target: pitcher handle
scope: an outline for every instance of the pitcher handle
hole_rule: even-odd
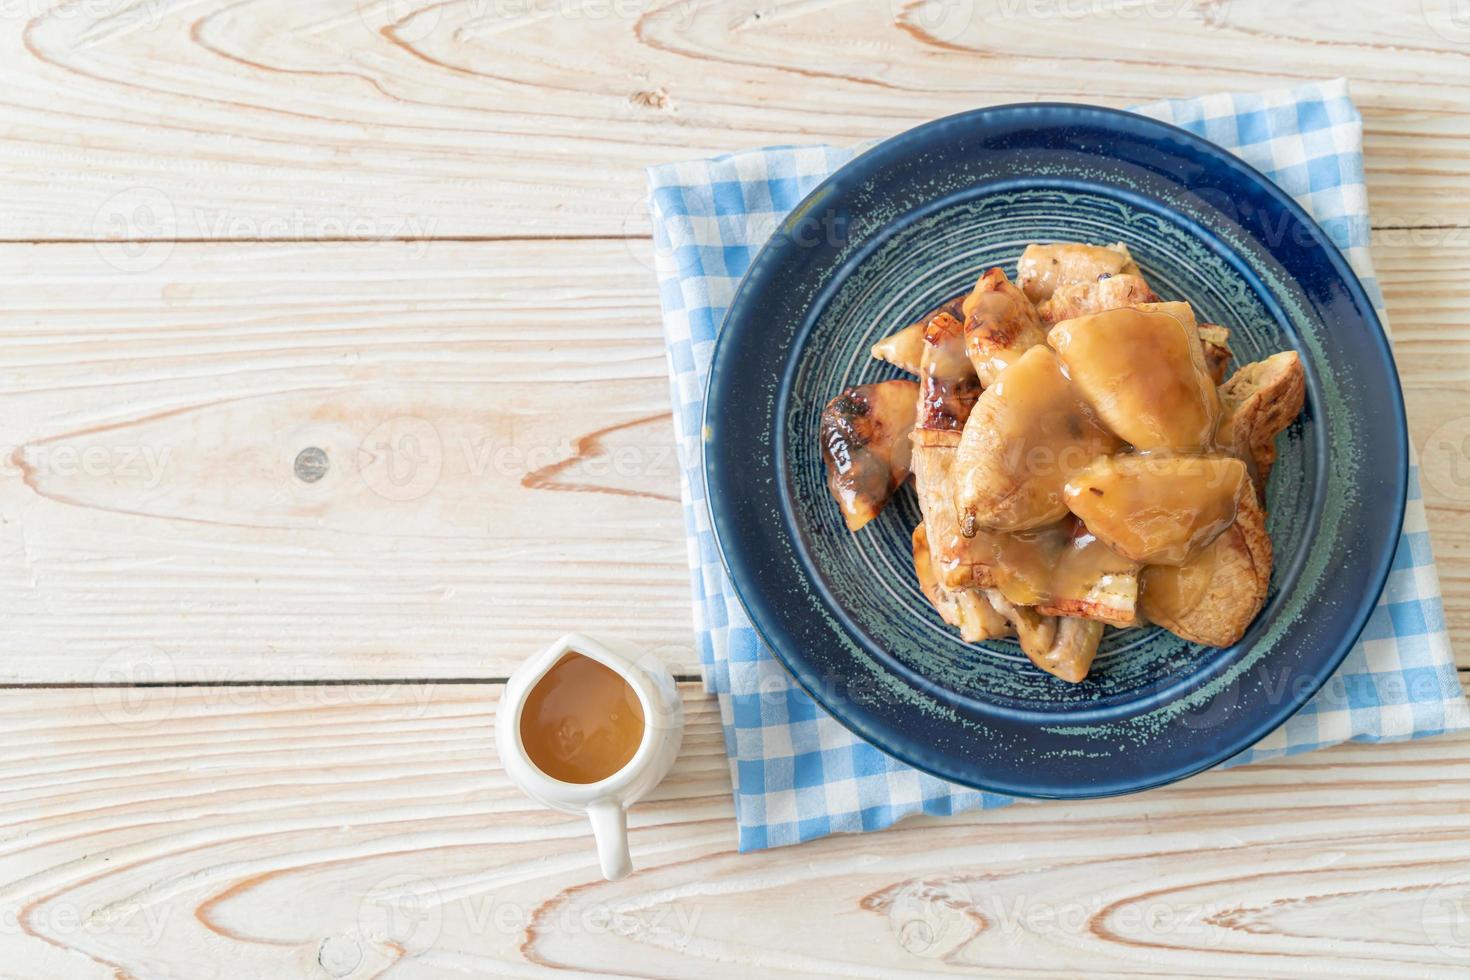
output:
[[[602,874],[609,882],[625,878],[632,870],[627,831],[625,810],[619,802],[612,800],[593,803],[587,809],[596,842]]]

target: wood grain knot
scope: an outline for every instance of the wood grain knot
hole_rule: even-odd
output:
[[[301,450],[295,458],[293,469],[297,478],[307,483],[315,483],[322,479],[327,473],[329,466],[329,460],[325,451],[318,447],[312,446]]]
[[[634,93],[630,96],[630,102],[641,107],[662,111],[672,111],[675,107],[674,101],[665,89],[661,87],[653,90],[641,90]]]

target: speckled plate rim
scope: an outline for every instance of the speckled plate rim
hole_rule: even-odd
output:
[[[1393,423],[1393,482],[1382,540],[1374,541],[1362,600],[1345,620],[1332,651],[1319,657],[1292,694],[1218,750],[1142,777],[1121,778],[1099,785],[1045,784],[1043,780],[1023,783],[983,776],[948,764],[947,757],[905,737],[889,738],[872,713],[861,705],[838,704],[802,658],[789,656],[779,624],[760,614],[754,570],[742,548],[731,548],[740,532],[723,494],[712,489],[725,486],[713,455],[709,421],[723,410],[721,356],[729,348],[730,324],[748,321],[756,306],[761,280],[768,278],[790,240],[779,229],[758,252],[736,290],[714,348],[705,393],[701,460],[706,482],[706,502],[716,546],[739,603],[764,643],[807,694],[850,731],[897,759],[940,778],[987,791],[1033,798],[1097,798],[1137,792],[1175,782],[1220,764],[1252,746],[1288,720],[1322,688],[1357,642],[1387,581],[1403,521],[1408,489],[1408,435],[1401,384],[1387,336],[1366,291],[1339,249],[1317,222],[1266,176],[1228,151],[1171,124],[1119,110],[1076,103],[1038,102],[989,107],[940,118],[890,138],[852,160],[815,187],[791,213],[803,215],[814,202],[827,200],[840,184],[921,148],[924,143],[958,127],[980,130],[1018,112],[1035,118],[1037,126],[1074,126],[1082,122],[1132,133],[1145,132],[1182,143],[1262,192],[1310,233],[1311,241],[1301,248],[1319,249],[1349,295],[1386,377],[1381,392]],[[1049,716],[1045,722],[1024,711],[1010,712],[1049,732],[1065,729],[1074,722],[1070,716]],[[786,369],[796,361],[813,320],[809,313],[801,322]],[[849,631],[851,623],[818,580],[814,585]],[[811,305],[818,310],[843,277],[839,270]],[[862,248],[839,267],[845,270],[861,260]],[[1167,700],[1175,691],[1166,688],[1146,700]],[[938,685],[924,685],[924,696],[943,695]]]

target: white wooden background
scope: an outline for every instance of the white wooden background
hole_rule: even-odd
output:
[[[1003,0],[717,3],[628,0],[0,0],[0,678],[0,976],[7,978],[404,978],[571,973],[884,977],[935,972],[1411,976],[1470,969],[1470,737],[1340,749],[1198,778],[1132,799],[1033,805],[739,857],[716,714],[697,686],[642,167],[766,142],[861,141],[974,105],[1045,98],[1127,103],[1347,75],[1364,114],[1375,257],[1387,294],[1454,642],[1470,660],[1470,0]],[[490,739],[501,679],[525,654],[572,627],[616,632],[658,651],[684,679],[692,729],[675,775],[632,818],[638,875],[602,883],[583,824],[533,807],[505,782]],[[327,467],[301,470],[295,461],[313,446]]]

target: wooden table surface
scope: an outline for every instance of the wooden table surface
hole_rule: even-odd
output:
[[[0,735],[0,976],[7,978],[412,978],[580,973],[715,977],[1062,971],[1127,975],[1410,976],[1470,969],[1470,736],[1340,749],[1200,777],[1134,798],[1013,808],[738,856],[717,710],[699,689],[642,168],[649,164],[773,142],[858,142],[974,105],[1058,97],[1113,105],[1347,75],[1363,114],[1376,263],[1387,295],[1453,641],[1470,666],[1470,1],[1452,0],[1005,0],[719,3],[624,0],[20,0],[0,6],[0,586]],[[691,729],[674,775],[631,815],[637,875],[601,882],[584,822],[532,807],[503,777],[491,735],[502,679],[528,653],[574,627],[619,633],[658,652],[683,680]]]

